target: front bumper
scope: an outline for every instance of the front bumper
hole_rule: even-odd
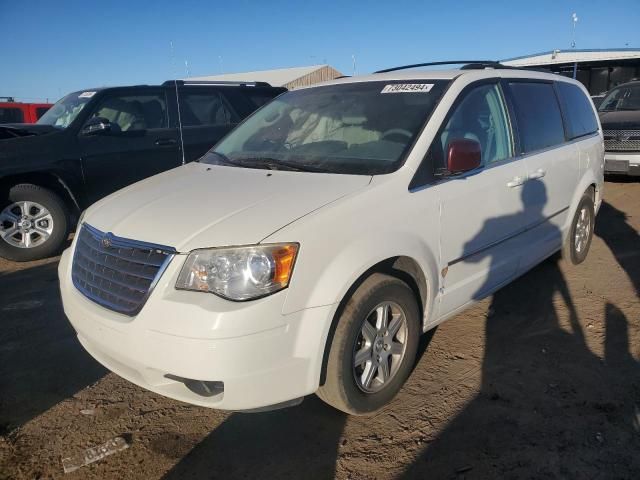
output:
[[[82,345],[95,359],[120,376],[144,388],[175,399],[207,407],[232,410],[254,409],[279,404],[315,392],[318,387],[325,336],[336,306],[332,305],[303,310],[286,315],[281,314],[287,290],[256,301],[240,303],[231,302],[209,294],[174,290],[173,286],[182,265],[182,256],[177,256],[168,267],[140,313],[134,317],[127,317],[100,306],[83,296],[74,286],[71,279],[72,247],[63,254],[59,267],[60,286],[65,313],[75,330]],[[188,388],[181,379],[223,383],[224,389],[209,396],[201,395]]]
[[[609,152],[605,152],[605,165],[604,170],[606,174],[611,174],[634,175],[632,176],[640,175],[640,153],[629,153]]]

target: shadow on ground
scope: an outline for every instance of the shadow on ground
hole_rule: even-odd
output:
[[[241,478],[333,478],[346,415],[327,406],[314,396],[310,396],[300,406],[272,412],[251,414],[243,413],[233,414],[201,442],[166,475],[164,479]],[[304,464],[304,474],[300,469]]]
[[[485,322],[486,348],[482,368],[482,382],[480,392],[446,427],[437,438],[404,473],[401,478],[458,478],[461,474],[474,478],[640,478],[640,457],[632,452],[640,451],[640,365],[630,352],[628,320],[619,308],[607,301],[601,314],[604,319],[604,360],[593,354],[585,342],[584,333],[562,272],[554,258],[537,267],[524,277],[494,294],[491,306],[493,313]],[[603,202],[596,234],[604,240],[638,292],[640,284],[640,271],[637,233],[627,222],[623,213]]]
[[[21,425],[105,375],[106,371],[82,349],[62,310],[57,277],[57,261],[17,271],[0,272],[0,435]]]

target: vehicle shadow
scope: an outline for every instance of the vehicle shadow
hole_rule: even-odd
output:
[[[627,217],[625,213],[617,209],[607,202],[603,201],[600,208],[598,219],[595,228],[595,234],[604,240],[619,264],[627,274],[635,289],[636,295],[640,298],[640,239],[636,231],[627,221]]]
[[[636,453],[640,447],[640,364],[631,355],[628,334],[628,321],[620,310],[610,303],[606,304],[604,315],[605,359],[601,359],[588,348],[575,306],[556,256],[535,267],[527,275],[494,293],[485,327],[485,348],[480,391],[421,454],[418,459],[401,474],[402,478],[640,478],[640,461]],[[483,228],[494,228],[501,219],[490,219]],[[531,208],[523,195],[524,211],[531,212]],[[486,284],[478,290],[479,296],[492,281],[488,278]],[[601,215],[607,217],[613,213],[605,208]],[[490,258],[493,265],[504,259]],[[549,231],[552,236],[560,233]]]
[[[164,476],[165,480],[220,478],[290,478],[327,479],[334,478],[342,435],[347,415],[330,407],[313,395],[296,407],[261,413],[234,413],[212,432]],[[304,474],[300,469],[300,465],[305,465]]]
[[[4,434],[25,423],[90,384],[95,382],[106,374],[106,370],[91,358],[80,345],[72,328],[65,317],[61,303],[57,274],[57,262],[50,262],[22,270],[0,272],[0,397],[0,434]]]

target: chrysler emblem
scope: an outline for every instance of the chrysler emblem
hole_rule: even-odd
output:
[[[101,241],[101,243],[104,248],[108,248],[111,247],[112,243],[109,237],[107,236],[105,236]]]
[[[624,142],[629,141],[630,137],[630,135],[628,134],[623,134],[621,133],[617,135],[617,141],[620,142]]]

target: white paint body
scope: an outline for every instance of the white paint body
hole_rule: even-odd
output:
[[[330,83],[400,80],[454,79],[403,164],[396,172],[378,177],[248,169],[195,163],[152,177],[105,198],[87,210],[83,222],[121,237],[171,246],[178,251],[138,315],[129,318],[93,303],[75,288],[70,277],[75,243],[62,256],[59,272],[64,309],[83,346],[101,363],[124,378],[160,394],[196,404],[223,409],[249,409],[277,404],[315,392],[319,386],[325,345],[338,306],[356,280],[380,261],[400,256],[409,257],[419,266],[427,282],[423,326],[424,332],[507,283],[559,249],[581,197],[591,184],[596,186],[596,209],[602,195],[604,152],[601,132],[548,150],[503,162],[472,176],[455,178],[410,191],[408,186],[451,106],[464,87],[483,78],[498,77],[570,80],[548,74],[510,70],[471,70],[463,71],[392,73],[338,80]],[[289,288],[264,298],[240,304],[210,294],[175,290],[176,280],[187,254],[193,249],[259,243],[298,242],[300,249]],[[523,215],[519,189],[505,186],[515,175],[525,178],[544,166],[548,202],[542,206],[541,221]],[[224,382],[224,394],[211,397],[199,396],[166,374],[192,379]],[[491,248],[492,243],[508,233],[499,230],[512,226],[515,221],[522,233]],[[481,254],[465,258],[465,252],[475,247],[486,247]]]

